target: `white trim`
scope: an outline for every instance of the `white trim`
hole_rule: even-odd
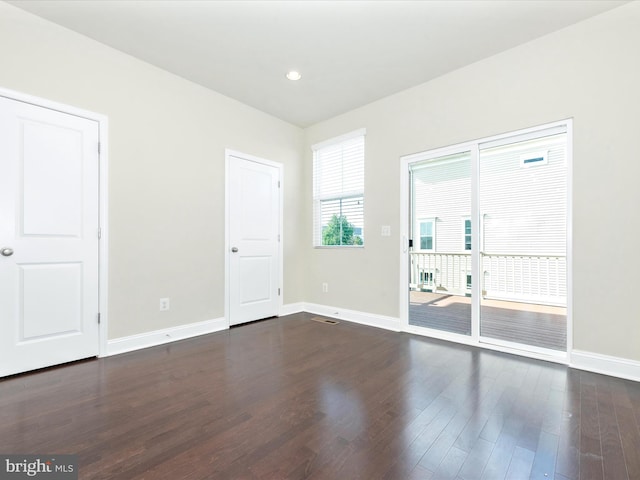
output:
[[[412,334],[424,337],[437,339],[472,346],[478,346],[478,343],[469,335],[458,334],[449,332],[443,330],[431,329],[424,327],[419,327],[411,325],[407,325],[402,331]]]
[[[481,236],[481,229],[473,225],[481,225],[480,204],[480,151],[477,144],[470,150],[471,162],[471,199],[471,218],[472,222],[471,239],[471,260],[472,274],[471,297],[471,338],[478,346],[480,343],[480,339],[481,322],[480,317],[483,279],[481,251],[484,242]]]
[[[0,87],[0,96],[10,99],[91,120],[98,123],[98,132],[100,145],[99,162],[99,210],[98,215],[101,234],[98,244],[99,253],[98,266],[99,270],[98,287],[99,302],[98,307],[100,314],[98,357],[108,355],[108,280],[109,276],[108,245],[109,232],[108,205],[108,117],[104,115],[28,94]]]
[[[230,197],[229,193],[230,187],[230,158],[235,157],[276,168],[278,171],[279,193],[279,226],[278,233],[279,237],[278,254],[279,258],[278,265],[278,286],[280,293],[278,300],[278,315],[283,310],[284,284],[283,280],[284,272],[283,264],[284,260],[284,232],[283,228],[284,216],[284,164],[226,148],[225,151],[225,268],[224,317],[227,322],[227,327],[230,327],[230,266],[229,257],[231,248],[230,239]]]
[[[366,136],[366,128],[362,128],[336,137],[331,138],[315,144],[311,145],[312,152],[319,149],[349,140],[357,137]]]
[[[566,352],[546,348],[527,344],[520,344],[516,342],[489,337],[479,336],[479,342],[480,346],[492,346],[503,351],[520,354],[523,356],[532,356],[532,358],[538,358],[546,360],[555,361],[565,364],[568,364],[568,356]],[[522,354],[518,352],[523,352]]]
[[[469,221],[470,225],[471,233],[469,234],[471,237],[470,241],[473,246],[473,227],[474,227],[471,215],[461,216],[462,232],[462,243],[461,252],[464,253],[471,252],[473,249],[467,250],[466,247],[466,222]],[[480,249],[482,252],[482,244]]]
[[[49,109],[99,122],[106,120],[107,117],[104,115],[47,99],[29,94],[16,91],[0,87],[0,96]]]
[[[215,319],[167,328],[130,336],[109,340],[107,355],[114,355],[164,344],[206,334],[212,333],[228,329],[228,322],[223,318]]]
[[[298,303],[286,304],[281,306],[279,316],[290,315],[300,313],[305,311],[303,302],[296,302]]]
[[[468,150],[463,150],[455,154],[444,155],[443,157],[428,158],[423,161],[418,161],[416,165],[412,166],[412,172],[418,172],[427,168],[440,167],[446,165],[452,164],[469,160],[469,156],[471,152]]]
[[[273,161],[256,156],[237,151],[237,150],[230,149],[226,148],[225,151],[225,157],[227,158],[233,156],[249,161],[261,164],[270,166],[282,170],[283,168],[283,164],[278,162]],[[279,179],[282,181],[282,178]]]
[[[107,355],[115,355],[160,345],[229,329],[225,317],[211,320],[173,327],[115,339],[109,340]],[[282,316],[305,312],[383,329],[399,332],[400,320],[396,318],[316,304],[299,302],[282,306]],[[568,366],[579,369],[640,382],[640,362],[638,361],[578,350],[574,350],[571,357],[572,361]],[[430,330],[428,337],[515,355],[563,364],[567,364],[565,359],[557,356],[525,351],[500,345],[485,344],[479,345],[470,337],[453,334],[444,331]],[[401,330],[411,334],[424,336],[424,329],[410,326]]]
[[[493,148],[510,144],[519,143],[526,141],[548,136],[566,133],[567,129],[567,120],[561,121],[516,131],[514,132],[509,132],[478,140],[478,148],[481,150]]]
[[[569,131],[571,119],[566,119],[559,121],[514,131],[488,137],[480,138],[460,143],[404,155],[400,157],[401,161],[406,161],[407,164],[468,151],[478,148],[489,148],[510,143],[512,138],[516,141],[526,140],[541,137],[535,132],[541,132],[542,136]],[[562,126],[566,126],[566,130],[562,130]]]
[[[417,238],[417,247],[414,242],[414,252],[423,253],[435,253],[437,250],[436,245],[437,217],[423,217],[416,219],[416,232],[414,232],[414,239]],[[421,225],[424,223],[432,223],[432,233],[430,236],[432,237],[432,249],[421,249],[421,241],[422,237],[421,230]],[[425,235],[426,239],[429,235]]]
[[[230,223],[230,157],[233,151],[225,149],[225,221],[224,226],[225,230],[224,237],[224,304],[224,317],[226,321],[227,328],[230,328],[230,290],[229,286],[230,270],[230,261],[229,254],[231,246],[230,245],[230,231],[229,227]]]
[[[400,158],[401,161],[407,163],[407,169],[409,164],[428,160],[432,160],[441,157],[445,157],[466,152],[470,152],[476,148],[476,142],[472,141],[443,147],[426,151],[419,152],[402,156]],[[443,161],[444,164],[449,162]]]
[[[640,362],[633,360],[578,350],[571,351],[571,358],[570,367],[597,373],[640,382]]]
[[[108,134],[108,120],[105,115],[99,122],[99,136],[100,146],[99,159],[100,165],[99,178],[99,223],[101,231],[101,237],[99,240],[99,288],[100,334],[99,356],[102,357],[108,354],[108,290],[109,278],[108,271],[109,261],[108,257],[109,247],[108,193],[108,153],[109,149]]]
[[[412,181],[409,166],[411,162],[408,158],[402,157],[400,163],[400,208],[399,215],[400,221],[399,230],[400,234],[399,257],[399,271],[400,275],[399,282],[399,302],[400,310],[399,327],[401,331],[407,331],[409,326],[408,322],[409,312],[409,291],[410,275],[409,260],[410,256],[409,249],[409,238],[412,235],[410,230],[415,227],[410,224],[409,219],[409,213],[413,207],[413,194],[411,188]]]
[[[357,311],[317,304],[308,303],[304,303],[304,311],[310,313],[369,326],[390,330],[396,332],[400,332],[400,320],[397,318]]]
[[[404,331],[408,333],[421,336],[479,348],[489,350],[515,355],[525,358],[530,358],[567,365],[567,358],[563,351],[558,354],[548,349],[539,349],[539,351],[522,350],[518,348],[518,344],[513,344],[509,342],[503,342],[491,340],[494,343],[487,343],[476,340],[470,335],[457,334],[444,331],[409,325]],[[515,345],[515,347],[509,346]]]
[[[503,345],[499,345],[495,343],[481,343],[474,345],[480,348],[500,352],[519,356],[524,358],[528,358],[556,363],[564,365],[568,365],[567,356],[563,354],[561,357],[554,354],[550,355],[531,350],[523,350],[519,348],[513,348]]]
[[[573,201],[573,119],[565,119],[566,127],[566,165],[567,197],[566,226],[566,286],[567,290],[566,305],[567,339],[567,360],[571,365],[573,349],[573,247]]]

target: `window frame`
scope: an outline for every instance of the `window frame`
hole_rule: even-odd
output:
[[[462,219],[462,249],[463,253],[471,253],[473,244],[472,239],[473,228],[473,224],[470,216],[464,216]],[[470,232],[468,234],[466,231],[466,225],[468,221],[469,223]],[[467,250],[467,245],[470,247]],[[469,241],[467,243],[467,237]]]
[[[366,129],[362,128],[340,136],[312,145],[312,198],[313,202],[312,225],[312,242],[313,248],[364,248],[365,226],[364,212],[366,144],[365,145]],[[322,188],[318,174],[322,170],[322,166],[318,164],[318,152],[324,149],[336,147],[361,138],[362,140],[361,174],[361,178],[355,177],[362,186],[360,189],[345,191],[335,194],[320,194],[319,192]],[[344,217],[353,225],[354,229],[359,229],[360,233],[352,236],[360,238],[360,244],[343,244],[327,245],[323,244],[323,214],[322,205],[326,202],[339,202],[339,217]],[[361,205],[362,225],[351,223],[348,216],[344,214],[342,204],[346,201],[356,201]],[[340,174],[340,182],[344,184],[345,175],[343,170]],[[344,156],[340,157],[340,165],[344,167]],[[342,240],[342,234],[339,239]]]
[[[416,230],[417,246],[416,251],[421,252],[436,253],[436,223],[437,218],[433,217],[427,217],[425,218],[421,218],[417,220],[417,232]],[[432,234],[430,235],[432,239],[432,249],[422,249],[422,224],[427,224],[432,223]],[[428,234],[423,236],[428,237]]]

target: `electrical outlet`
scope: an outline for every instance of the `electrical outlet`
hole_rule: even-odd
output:
[[[170,299],[168,298],[161,298],[160,301],[160,311],[166,311],[170,310]]]
[[[388,225],[383,225],[381,228],[381,236],[390,236],[391,234],[390,226]]]
[[[328,283],[322,283],[322,292],[324,293],[328,293]]]

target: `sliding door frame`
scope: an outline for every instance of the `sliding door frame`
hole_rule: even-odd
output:
[[[572,163],[573,155],[572,146],[573,140],[572,119],[567,119],[555,122],[462,143],[403,156],[400,159],[400,230],[401,234],[400,263],[400,327],[402,331],[484,348],[509,353],[566,364],[570,364],[570,356],[573,346],[573,335],[572,226]],[[481,340],[480,331],[480,296],[481,282],[473,281],[471,300],[472,310],[471,335],[464,335],[409,325],[409,287],[410,279],[409,240],[412,236],[411,227],[412,203],[410,167],[414,164],[453,154],[466,152],[470,153],[472,166],[471,171],[471,218],[474,226],[479,225],[479,184],[480,166],[479,153],[482,148],[534,138],[543,131],[565,128],[567,138],[566,161],[567,212],[566,217],[566,262],[567,302],[566,307],[567,339],[566,352],[555,352],[528,346],[525,351],[519,344],[491,339],[491,344]],[[480,228],[472,228],[472,246],[471,255],[473,279],[480,279]]]

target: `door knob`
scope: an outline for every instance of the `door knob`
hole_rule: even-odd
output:
[[[0,249],[0,254],[3,256],[8,257],[12,255],[13,255],[14,252],[12,248],[7,247],[3,247],[5,248]]]
[[[232,247],[231,251],[234,253],[238,252],[238,248],[236,247]]]

